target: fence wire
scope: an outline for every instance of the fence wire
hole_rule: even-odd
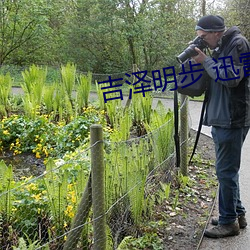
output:
[[[43,175],[15,178],[15,170],[1,161],[0,172],[0,186],[2,191],[0,195],[0,243],[1,249],[92,249],[94,244],[93,235],[93,224],[103,216],[93,219],[92,202],[92,189],[96,188],[91,184],[91,164],[90,160],[91,150],[95,145],[85,149],[76,151],[73,158],[68,157],[55,161],[50,159],[42,167]],[[106,236],[107,249],[117,249],[127,237],[135,237],[142,232],[138,231],[139,226],[143,221],[150,220],[154,215],[154,206],[161,199],[162,183],[171,183],[173,176],[176,172],[173,133],[173,116],[169,121],[150,133],[143,136],[125,141],[113,142],[106,140],[96,143],[104,143],[105,183],[105,200]],[[16,182],[21,184],[17,187],[13,188]],[[66,244],[70,237],[71,242]],[[182,103],[181,109],[186,104]]]

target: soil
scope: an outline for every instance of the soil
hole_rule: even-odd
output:
[[[40,159],[36,158],[34,154],[30,153],[24,153],[17,155],[14,156],[12,152],[8,152],[0,156],[0,160],[4,160],[4,161],[6,165],[12,165],[14,174],[15,180],[19,180],[22,176],[28,177],[32,175],[33,176],[38,176],[44,173],[45,169],[45,166],[43,162],[43,159]]]
[[[218,185],[216,177],[214,164],[215,160],[214,145],[212,139],[205,135],[201,134],[194,159],[192,164],[189,165],[188,176],[193,181],[184,188],[179,187],[179,201],[176,209],[173,209],[171,202],[166,204],[158,209],[165,213],[167,216],[167,227],[160,229],[159,235],[162,235],[164,246],[163,250],[193,250],[198,249],[202,241],[204,231],[211,214],[214,207],[217,191],[217,185]],[[193,144],[196,133],[197,132],[191,131],[191,139],[190,146],[193,147]],[[171,199],[175,199],[174,194]]]

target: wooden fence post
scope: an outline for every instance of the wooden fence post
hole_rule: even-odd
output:
[[[94,239],[93,250],[106,250],[106,227],[105,204],[105,194],[104,189],[105,191],[104,172],[104,155],[103,138],[103,134],[102,125],[96,124],[91,126],[90,130],[91,144],[91,167],[92,173],[91,171],[92,181],[92,194],[93,216],[93,229]]]

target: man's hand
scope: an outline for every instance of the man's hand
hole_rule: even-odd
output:
[[[199,48],[195,47],[195,49],[198,54],[199,55],[197,55],[191,58],[194,60],[195,60],[196,63],[201,63],[202,64],[206,58],[207,57]]]

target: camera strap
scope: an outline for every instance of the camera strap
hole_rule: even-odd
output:
[[[190,157],[189,164],[191,164],[193,156],[194,156],[198,143],[202,127],[203,119],[206,107],[208,95],[208,89],[207,91],[206,89],[205,94],[202,106],[200,117],[198,128],[196,135],[196,137],[192,153]]]
[[[178,103],[178,93],[176,89],[174,92],[174,124],[175,132],[174,137],[176,153],[176,167],[179,168],[180,166],[180,149],[179,132],[179,113],[178,108],[179,110]]]

